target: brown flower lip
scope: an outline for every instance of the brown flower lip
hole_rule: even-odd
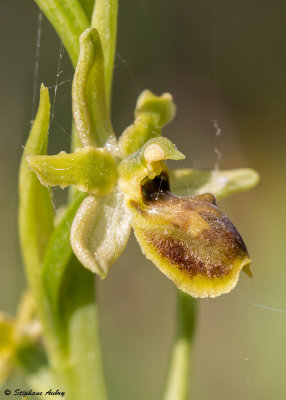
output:
[[[146,256],[154,262],[157,267],[176,283],[178,287],[196,297],[215,297],[220,294],[228,292],[236,285],[241,268],[247,269],[250,261],[247,249],[237,230],[227,216],[220,211],[216,204],[215,197],[211,194],[204,194],[186,198],[175,196],[170,192],[168,176],[165,171],[161,175],[152,180],[147,180],[142,186],[142,200],[129,199],[129,206],[133,212],[133,225],[136,236]]]

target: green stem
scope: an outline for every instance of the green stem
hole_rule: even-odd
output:
[[[190,371],[190,366],[192,343],[195,327],[195,308],[196,306],[195,299],[180,291],[178,291],[177,302],[177,330],[171,356],[165,393],[163,399],[166,400],[186,400],[188,396]]]

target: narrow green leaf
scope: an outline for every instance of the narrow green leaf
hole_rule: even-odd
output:
[[[135,119],[134,123],[125,129],[119,140],[120,151],[123,157],[127,157],[131,154],[137,151],[149,140],[156,137],[161,136],[161,128],[174,118],[176,110],[172,97],[169,93],[165,93],[160,96],[154,95],[150,90],[144,90],[138,98],[135,111]]]
[[[65,370],[64,372],[68,380],[69,387],[68,398],[72,400],[84,399],[93,400],[107,400],[107,395],[104,380],[104,373],[102,365],[102,361],[99,332],[98,313],[98,307],[95,295],[95,284],[94,275],[84,268],[82,266],[73,254],[67,266],[61,288],[59,302],[60,308],[59,321],[65,334],[65,339],[63,344],[67,348]]]
[[[111,93],[112,81],[114,65],[114,61],[116,45],[117,27],[118,0],[96,0],[92,18],[91,26],[97,29],[99,33],[101,39],[103,50],[104,57],[105,77],[106,92],[108,109],[110,109]]]
[[[58,305],[59,292],[63,277],[64,274],[73,252],[70,243],[70,228],[79,206],[84,198],[85,194],[81,193],[77,193],[75,196],[73,201],[65,212],[56,228],[54,230],[49,241],[43,262],[43,266],[42,277],[45,289],[47,293],[48,297],[54,308]]]
[[[107,274],[111,266],[116,262],[126,245],[130,234],[131,224],[131,216],[124,203],[124,197],[121,192],[115,191],[103,198],[96,198],[93,196],[88,196],[83,202],[73,222],[71,230],[71,242],[74,252],[82,264],[88,269],[104,278]]]
[[[104,65],[102,48],[100,38],[96,29],[91,28],[84,31],[80,38],[80,53],[74,77],[72,89],[73,111],[73,115],[77,132],[83,146],[96,146],[103,147],[107,141],[115,141],[115,136],[111,124],[107,108],[104,79]]]
[[[68,52],[73,65],[75,66],[79,55],[79,36],[89,25],[89,21],[78,0],[35,0],[35,1],[54,27]]]
[[[41,271],[41,263],[47,243],[53,228],[53,210],[48,189],[42,186],[33,172],[28,167],[26,159],[27,154],[46,154],[49,122],[49,114],[50,106],[48,89],[42,85],[40,95],[40,105],[28,139],[25,148],[22,158],[20,169],[19,184],[19,227],[22,252],[30,283],[33,289],[38,288],[38,282]]]
[[[35,155],[27,156],[28,165],[37,175],[42,184],[46,186],[55,186],[59,185],[63,188],[69,185],[75,185],[79,190],[97,195],[105,195],[109,193],[116,183],[117,175],[116,164],[114,158],[107,149],[98,149],[91,147],[78,148],[74,153],[68,154],[62,151],[58,155],[50,156],[37,156]]]
[[[259,181],[259,174],[254,170],[247,168],[241,168],[241,169],[209,171],[202,171],[190,169],[179,169],[170,171],[170,179],[171,189],[175,194],[183,196],[194,195],[205,193],[212,193],[219,199],[226,197],[235,193],[250,189],[256,186]]]
[[[89,21],[91,22],[92,12],[94,7],[95,1],[96,0],[79,0],[80,5],[81,3],[82,8],[84,11]]]

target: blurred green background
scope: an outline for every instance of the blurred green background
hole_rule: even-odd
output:
[[[197,0],[121,0],[119,7],[119,31],[114,81],[113,122],[118,133],[131,122],[136,99],[141,90],[148,88],[158,94],[165,91],[171,91],[178,107],[177,118],[164,132],[188,158],[179,165],[211,170],[216,162],[213,120],[217,120],[222,131],[219,147],[222,154],[220,168],[253,167],[261,174],[261,183],[257,188],[222,201],[220,205],[236,225],[245,240],[252,258],[253,279],[242,275],[236,290],[213,300],[200,300],[191,382],[191,398],[198,400],[269,400],[286,400],[286,270],[285,266],[286,142],[286,2],[282,0],[271,2],[264,0]],[[106,371],[111,397],[118,400],[157,400],[162,390],[170,346],[174,332],[175,287],[143,256],[133,236],[126,250],[105,281],[99,283],[101,330]],[[37,102],[33,103],[35,72],[36,41],[39,12],[32,0],[0,0],[0,29],[1,65],[0,82],[1,144],[0,149],[1,203],[1,264],[0,309],[14,313],[25,283],[17,235],[17,177],[20,158]],[[69,148],[71,78],[73,70],[65,53],[60,66],[53,120],[50,131],[50,153]],[[44,81],[53,97],[59,59],[60,41],[47,21],[43,17],[37,86]],[[60,207],[62,195],[56,190],[55,207]],[[258,307],[253,304],[282,309],[285,313]]]

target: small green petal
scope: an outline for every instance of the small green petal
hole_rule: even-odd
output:
[[[171,95],[167,93],[157,96],[147,90],[142,92],[137,101],[137,105],[135,111],[135,116],[136,118],[133,124],[126,129],[121,136],[119,142],[120,152],[124,158],[137,151],[149,140],[156,137],[161,136],[161,128],[174,118],[176,109]]]
[[[133,124],[127,127],[120,137],[119,142],[120,153],[124,159],[133,153],[135,153],[139,149],[149,140],[153,138],[161,136],[161,128],[156,125],[154,117],[147,115],[141,115],[137,117]]]
[[[103,52],[99,35],[96,29],[90,28],[84,31],[80,37],[80,53],[74,76],[72,91],[73,115],[77,132],[83,146],[96,146],[103,147],[108,142],[114,142],[116,139],[110,122],[106,99],[105,85],[104,66]]]
[[[84,267],[104,278],[107,274],[110,268],[118,258],[124,249],[129,238],[131,226],[131,216],[125,205],[123,193],[115,191],[103,199],[92,196],[86,197],[79,209],[76,215],[71,228],[71,244],[75,254]]]
[[[122,192],[128,196],[133,197],[141,197],[141,184],[144,179],[148,177],[152,179],[156,176],[160,175],[163,170],[166,170],[166,167],[162,160],[172,159],[177,160],[184,159],[185,157],[182,153],[178,151],[175,145],[169,140],[163,137],[157,137],[150,140],[138,151],[122,161],[119,167],[119,185]]]
[[[117,176],[116,164],[112,155],[105,149],[99,149],[91,147],[78,148],[74,153],[68,154],[62,151],[58,155],[50,156],[39,156],[35,155],[27,156],[28,165],[37,175],[42,184],[46,186],[55,186],[59,185],[63,188],[69,185],[75,185],[80,191],[92,193],[96,195],[106,195],[112,190],[116,182]]]
[[[210,171],[202,171],[191,169],[179,169],[170,171],[170,182],[172,191],[178,195],[187,196],[187,195],[198,194],[209,192],[214,194],[219,199],[226,197],[235,193],[248,190],[256,186],[259,182],[259,174],[252,169],[246,168],[241,168],[241,169]]]

